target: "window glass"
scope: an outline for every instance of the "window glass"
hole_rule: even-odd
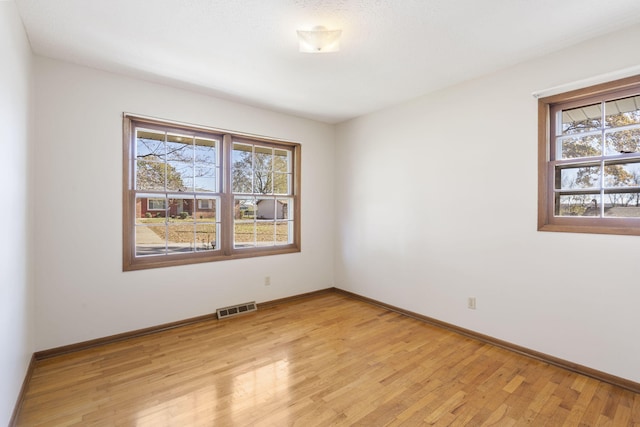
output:
[[[640,128],[635,128],[631,129],[614,131],[609,131],[605,132],[606,148],[606,155],[628,154],[640,152]]]
[[[566,159],[587,157],[602,156],[602,136],[599,134],[581,135],[576,136],[574,135],[558,138],[557,141],[558,152],[557,157],[560,159]]]
[[[135,230],[135,253],[137,257],[157,255],[161,255],[166,254],[167,232],[165,224],[161,222],[161,224],[136,225]]]
[[[605,103],[605,119],[607,127],[618,127],[627,126],[633,124],[640,124],[640,96],[633,96],[609,101]]]
[[[600,166],[586,166],[582,167],[568,167],[558,168],[558,179],[556,188],[561,189],[586,189],[599,187],[601,174],[600,173]]]
[[[605,166],[604,173],[605,183],[605,187],[609,188],[616,187],[640,187],[640,162],[634,162],[632,163],[626,163],[612,164]]]
[[[555,215],[560,216],[566,216],[570,217],[577,216],[588,216],[595,217],[600,215],[600,194],[573,194],[571,195],[559,195],[557,199]]]
[[[238,193],[252,193],[253,183],[253,159],[252,146],[244,144],[235,143],[233,146],[232,160],[233,164],[233,171],[232,175],[233,183],[233,192]]]
[[[602,115],[601,104],[599,103],[564,110],[562,111],[559,132],[559,135],[573,134],[598,130],[601,126]]]
[[[611,218],[640,218],[640,191],[636,191],[632,192],[621,192],[617,193],[613,192],[605,194],[605,203],[604,216]]]

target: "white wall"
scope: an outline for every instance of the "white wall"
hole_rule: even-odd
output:
[[[0,181],[3,185],[0,218],[2,226],[2,243],[0,247],[0,425],[8,424],[33,351],[33,290],[30,273],[29,240],[29,190],[30,182],[28,165],[30,130],[30,95],[32,61],[30,47],[14,2],[0,2],[0,86]]]
[[[537,232],[537,103],[531,92],[640,64],[640,27],[634,27],[540,59],[341,124],[337,129],[337,211],[336,286],[377,300],[634,381],[640,381],[638,326],[640,322],[640,282],[639,237]],[[469,296],[477,297],[477,311],[466,309]]]
[[[36,276],[37,350],[46,349],[215,312],[218,307],[254,300],[267,301],[333,286],[333,188],[334,130],[332,126],[250,107],[182,90],[43,58],[35,58],[37,108],[35,174],[35,251],[39,262]],[[302,145],[302,253],[122,273],[122,112],[127,112],[297,141]],[[264,276],[271,276],[271,286],[264,286]]]

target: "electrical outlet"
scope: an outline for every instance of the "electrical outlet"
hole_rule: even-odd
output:
[[[468,308],[474,310],[476,309],[476,298],[474,297],[468,297]]]
[[[271,284],[271,280],[270,276],[265,276],[264,281],[264,285],[266,286],[270,286]]]

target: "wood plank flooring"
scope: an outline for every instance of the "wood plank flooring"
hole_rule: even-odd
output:
[[[213,320],[36,362],[18,421],[19,426],[340,426],[417,426],[421,425],[454,426],[640,426],[640,395],[512,353],[336,293],[328,293],[297,301],[286,303],[248,315],[221,321]]]

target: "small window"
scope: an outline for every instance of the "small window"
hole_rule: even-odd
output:
[[[196,127],[125,115],[124,168],[123,270],[132,270],[296,252],[300,251],[300,144],[250,137]]]
[[[197,202],[199,211],[200,210],[211,210],[213,205],[213,200],[211,199],[198,199]]]
[[[640,76],[558,95],[539,99],[539,230],[611,234],[623,234],[640,235]]]
[[[153,198],[149,198],[148,200],[147,198],[147,210],[150,211],[165,211],[166,209],[166,199]]]

